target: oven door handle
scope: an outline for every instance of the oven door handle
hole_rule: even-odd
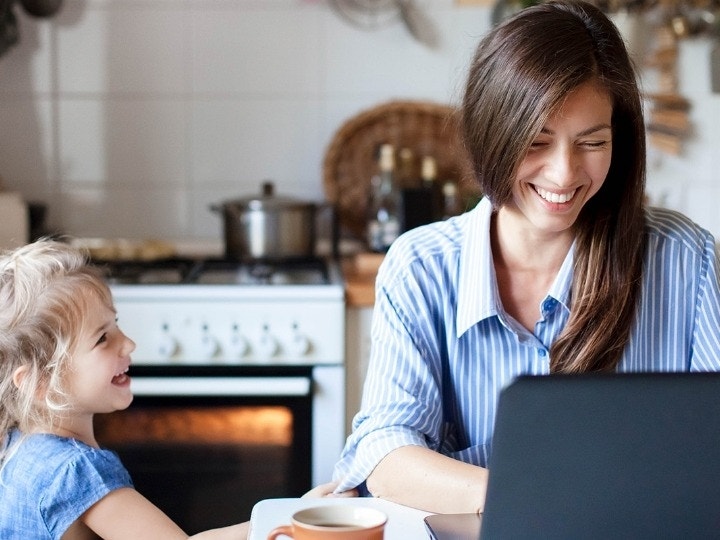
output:
[[[134,395],[139,396],[182,396],[187,397],[206,396],[309,396],[311,392],[311,380],[307,377],[202,377],[136,377],[132,379],[131,388]]]

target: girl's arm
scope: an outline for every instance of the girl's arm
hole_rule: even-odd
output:
[[[131,488],[122,488],[111,492],[96,503],[81,516],[80,520],[95,533],[106,540],[183,540],[189,538],[169,517],[136,490]],[[191,537],[196,539],[235,540],[245,540],[248,534],[249,524],[244,523],[203,532]]]

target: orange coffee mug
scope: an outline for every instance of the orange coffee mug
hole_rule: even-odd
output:
[[[272,530],[268,536],[268,540],[274,540],[282,535],[298,540],[382,540],[387,517],[384,513],[378,510],[361,506],[337,504],[309,508],[293,513],[290,525],[282,525]]]

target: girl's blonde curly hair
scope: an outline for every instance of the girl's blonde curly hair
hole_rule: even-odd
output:
[[[63,382],[78,335],[82,331],[88,298],[99,298],[111,306],[111,294],[99,270],[90,264],[87,255],[82,251],[60,241],[43,239],[0,255],[0,440],[4,439],[11,429],[17,428],[24,434],[34,429],[52,426],[56,418],[68,407]],[[0,450],[0,462],[10,449]],[[15,377],[22,370],[23,377]]]

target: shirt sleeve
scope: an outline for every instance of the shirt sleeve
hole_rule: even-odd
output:
[[[88,449],[73,456],[54,478],[40,501],[40,509],[48,530],[54,538],[61,538],[65,532],[85,511],[112,491],[126,487],[134,487],[129,474],[115,453],[107,450]]]
[[[718,253],[712,236],[707,234],[705,241],[699,280],[699,292],[697,297],[695,322],[693,336],[693,347],[691,361],[691,371],[720,371],[720,265]]]
[[[401,249],[392,253],[392,248],[378,274],[376,288],[377,292],[371,328],[371,355],[364,390],[361,410],[353,421],[353,430],[334,472],[334,478],[340,482],[337,491],[360,487],[379,462],[390,452],[400,447],[411,445],[437,448],[442,421],[442,410],[439,386],[440,377],[438,356],[443,352],[437,341],[438,331],[433,314],[433,303],[427,291],[433,289],[408,270],[407,259]]]

